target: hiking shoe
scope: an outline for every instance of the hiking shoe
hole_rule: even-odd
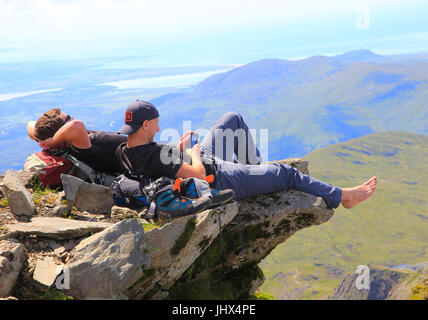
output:
[[[187,197],[198,198],[199,196],[197,192],[196,187],[193,180],[189,180],[183,183],[183,179],[179,178],[175,180],[174,188],[175,190]],[[231,189],[220,190],[211,188],[212,202],[211,207],[219,205],[224,204],[232,200],[236,193]]]
[[[211,193],[213,198],[212,201],[211,207],[217,206],[223,204],[225,204],[229,202],[234,199],[235,194],[234,190],[230,189],[220,190],[215,189],[211,189]]]
[[[156,202],[156,206],[157,212],[159,217],[164,219],[167,218],[172,218],[194,214],[198,213],[208,208],[212,204],[212,200],[209,198],[199,198],[195,199],[184,197],[175,192],[170,187],[157,196]]]

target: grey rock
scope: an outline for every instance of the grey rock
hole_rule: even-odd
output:
[[[133,283],[144,274],[144,268],[149,264],[149,259],[145,249],[147,245],[144,236],[144,230],[141,223],[134,219],[126,219],[95,235],[82,240],[74,249],[71,260],[65,265],[69,268],[70,276],[70,292],[72,296],[81,299],[117,299],[126,297],[122,293]]]
[[[31,182],[33,178],[36,174],[37,173],[26,170],[19,170],[18,173],[19,178],[22,184],[26,187],[30,187],[30,182]]]
[[[76,246],[76,242],[75,241],[71,239],[72,240],[67,241],[64,245],[64,248],[69,251],[73,249]]]
[[[53,250],[55,250],[61,247],[60,243],[57,242],[57,241],[50,239],[48,239],[47,242],[48,246]]]
[[[135,211],[125,207],[113,206],[111,210],[111,218],[113,219],[120,220],[128,218],[133,218],[138,216],[138,213]]]
[[[8,297],[15,284],[17,279],[23,265],[27,258],[27,254],[24,245],[12,239],[10,240],[6,240],[0,241],[0,297]]]
[[[61,266],[56,264],[54,259],[50,257],[44,257],[44,259],[38,259],[36,265],[35,270],[33,276],[34,282],[37,287],[42,290],[46,290],[54,283],[57,276],[61,270]]]
[[[238,244],[233,251],[227,253],[226,262],[222,267],[230,267],[234,269],[250,263],[254,264],[259,262],[279,244],[285,241],[297,231],[310,226],[317,225],[327,222],[333,216],[334,211],[328,208],[327,205],[323,199],[306,193],[293,190],[289,190],[250,198],[240,201],[239,206],[239,212],[237,216],[234,220],[235,223],[226,227],[225,232],[242,239],[242,243]]]
[[[61,216],[68,211],[68,208],[65,206],[61,204],[57,205],[52,209],[52,214],[55,216]]]
[[[111,190],[104,186],[92,183],[88,183],[76,177],[62,173],[61,178],[67,200],[80,211],[98,212],[109,213],[113,205],[113,199]]]
[[[33,215],[35,211],[35,207],[33,199],[30,193],[26,190],[24,186],[21,182],[18,173],[10,170],[6,172],[4,178],[3,185],[6,195],[10,209],[15,215],[24,215],[29,216]]]
[[[0,298],[0,300],[4,300],[15,301],[19,300],[17,298],[12,296],[9,296],[5,298]]]
[[[279,160],[267,162],[268,163],[277,163],[289,165],[296,168],[296,169],[305,174],[309,175],[309,171],[308,168],[309,162],[301,159],[299,158],[291,158],[289,159]]]
[[[30,223],[18,223],[5,225],[8,229],[8,231],[15,234],[36,235],[59,240],[66,239],[76,238],[90,235],[94,233],[99,232],[112,225],[111,224],[102,222],[91,222],[74,220],[55,217],[34,217]]]
[[[156,228],[146,232],[145,236],[150,263],[147,268],[153,274],[149,277],[143,276],[144,281],[140,278],[138,282],[131,286],[125,294],[130,297],[138,299],[142,298],[163,299],[168,294],[168,290],[204,251],[219,234],[221,230],[233,220],[238,212],[238,206],[237,202],[233,202],[213,209],[206,210],[194,216],[187,216],[176,219],[160,228]],[[185,241],[181,238],[185,235],[186,226],[188,231],[193,222],[194,224]],[[156,291],[152,296],[147,294],[155,287]]]

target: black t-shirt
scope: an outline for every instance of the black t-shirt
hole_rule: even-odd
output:
[[[98,131],[88,130],[88,136],[92,146],[88,149],[80,149],[73,146],[70,147],[70,154],[74,156],[79,160],[84,162],[94,169],[94,170],[113,174],[122,172],[120,164],[115,155],[116,150],[120,144],[127,141],[127,137],[118,133]]]
[[[170,178],[175,179],[176,174],[183,164],[184,162],[182,154],[177,147],[165,144],[159,144],[155,142],[153,142],[146,144],[131,148],[127,148],[125,142],[118,148],[117,153],[122,153],[122,160],[127,163],[121,165],[125,167],[130,166],[130,168],[134,174],[139,174],[149,176],[155,179],[165,176]],[[202,162],[206,170],[206,175],[215,174],[215,166],[212,159],[207,159],[201,158]],[[118,159],[121,159],[121,155],[117,154]]]

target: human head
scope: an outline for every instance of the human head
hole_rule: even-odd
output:
[[[54,136],[55,134],[67,121],[73,119],[63,112],[62,112],[60,108],[53,108],[44,113],[37,121],[34,126],[34,136],[39,140],[45,140]]]
[[[60,108],[53,108],[44,113],[37,121],[34,127],[34,133],[35,137],[39,140],[45,140],[51,137],[53,137],[56,132],[65,124],[65,120],[61,117],[61,113],[62,113]]]
[[[125,116],[124,123],[125,123],[119,131],[119,133],[128,135],[132,135],[136,133],[141,129],[147,131],[148,136],[154,134],[159,130],[158,123],[159,113],[155,106],[149,102],[137,100],[135,102],[131,103],[128,107],[125,112]]]

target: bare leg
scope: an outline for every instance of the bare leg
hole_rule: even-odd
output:
[[[359,203],[370,198],[373,194],[376,188],[377,184],[377,180],[376,175],[371,178],[363,184],[352,188],[342,188],[342,199],[341,203],[345,208],[349,209],[353,207]]]

